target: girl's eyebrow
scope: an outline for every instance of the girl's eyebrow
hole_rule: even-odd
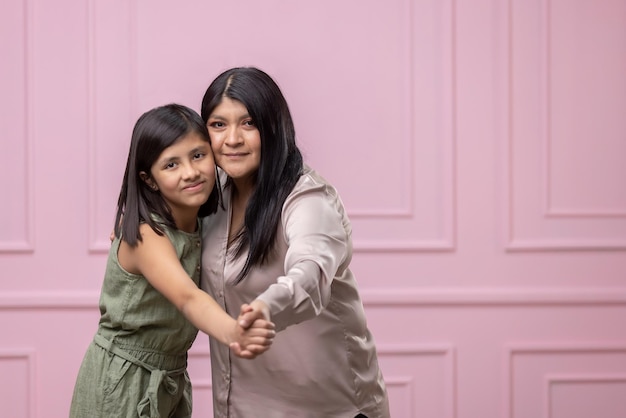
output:
[[[173,156],[159,160],[158,159],[158,163],[161,165],[164,165],[168,163],[177,161],[181,158],[178,156]]]
[[[202,152],[206,151],[206,150],[209,145],[208,141],[206,144],[207,145],[201,145],[196,147],[191,150],[190,149],[189,155],[192,155],[196,153],[201,151]]]
[[[192,155],[200,151],[204,152],[210,145],[207,141],[206,143],[193,148],[188,153],[188,155]],[[163,164],[168,163],[173,161],[177,161],[181,159],[181,157],[177,155],[174,155],[157,161],[161,164]]]

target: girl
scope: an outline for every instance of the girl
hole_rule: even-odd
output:
[[[270,351],[253,362],[245,362],[233,357],[215,338],[211,338],[214,412],[216,418],[304,418],[389,417],[388,400],[373,338],[367,327],[365,315],[355,279],[349,267],[352,255],[351,226],[337,191],[312,169],[304,165],[295,141],[295,131],[287,104],[278,86],[267,74],[255,68],[233,68],[219,75],[207,89],[202,102],[202,117],[207,125],[216,162],[225,174],[224,199],[225,209],[203,220],[202,286],[214,295],[223,308],[232,314],[243,303],[251,301],[249,309],[239,318],[243,327],[248,326],[257,318],[271,319],[276,325],[278,335]]]
[[[244,331],[212,298],[199,288],[201,241],[198,217],[214,212],[218,204],[214,161],[206,127],[197,113],[181,105],[171,104],[150,110],[141,116],[134,127],[126,169],[118,202],[114,238],[109,255],[99,303],[101,314],[98,330],[84,358],[78,375],[70,411],[70,417],[191,417],[191,386],[186,369],[188,351],[200,329],[232,349],[239,357],[252,358],[268,349],[274,336],[273,324],[263,319]]]

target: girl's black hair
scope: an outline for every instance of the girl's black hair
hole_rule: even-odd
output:
[[[114,230],[117,237],[122,237],[130,246],[136,246],[141,239],[139,227],[141,223],[147,223],[158,235],[164,235],[163,226],[177,229],[170,208],[159,191],[152,190],[140,176],[141,171],[150,175],[152,166],[164,150],[188,134],[196,133],[210,143],[206,125],[195,111],[185,106],[177,104],[168,104],[145,112],[137,121],[133,130],[126,168],[118,200]],[[205,216],[216,212],[221,192],[216,175],[216,183],[207,201],[200,207],[198,216]],[[158,223],[152,216],[158,216]]]
[[[206,123],[214,109],[226,97],[243,103],[260,133],[261,153],[260,165],[256,177],[255,188],[246,208],[244,227],[238,237],[235,256],[239,256],[246,246],[249,250],[245,266],[235,280],[240,283],[254,265],[261,265],[267,260],[273,250],[283,205],[303,171],[303,159],[295,141],[295,129],[287,103],[279,87],[271,77],[261,70],[253,67],[240,67],[227,70],[218,76],[207,89],[202,101],[201,112],[202,119]],[[232,184],[229,178],[225,186]]]

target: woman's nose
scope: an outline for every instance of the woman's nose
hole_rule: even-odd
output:
[[[231,146],[235,146],[242,143],[242,141],[240,133],[237,129],[230,129],[226,134],[225,143],[226,143]]]

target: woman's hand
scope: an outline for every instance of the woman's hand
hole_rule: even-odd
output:
[[[242,358],[252,359],[268,350],[273,342],[275,336],[274,325],[269,319],[269,311],[264,303],[260,302],[265,307],[266,315],[261,305],[245,304],[241,306],[240,314],[237,320],[233,334],[233,342],[229,345],[234,354]],[[241,324],[247,324],[246,328]],[[249,325],[248,321],[251,321]]]
[[[261,320],[270,321],[270,314],[268,306],[262,301],[257,299],[249,304],[245,304],[241,306],[240,314],[237,322],[243,329],[247,329],[257,320]]]

